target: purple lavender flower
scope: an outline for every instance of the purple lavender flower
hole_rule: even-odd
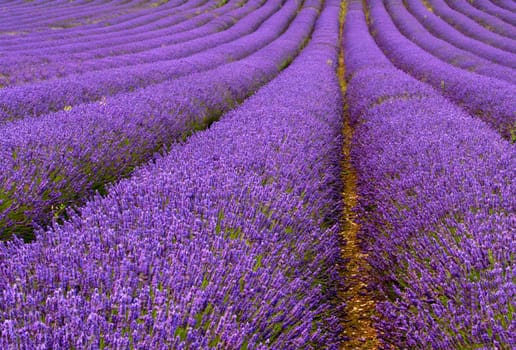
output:
[[[511,253],[516,251],[516,154],[512,145],[479,120],[472,117],[440,95],[437,91],[392,66],[369,33],[361,2],[353,1],[349,4],[343,41],[348,82],[347,101],[355,130],[352,146],[352,162],[357,170],[361,235],[373,269],[374,285],[381,299],[377,309],[379,316],[376,324],[385,347],[417,349],[492,348],[510,349],[516,342],[516,322],[513,316],[516,291]],[[387,20],[376,12],[370,12],[370,18],[377,29],[387,30],[379,22]]]
[[[340,329],[336,293],[340,277],[335,268],[340,262],[338,229],[340,186],[339,152],[341,148],[341,120],[343,103],[336,75],[339,1],[326,1],[308,45],[285,71],[206,131],[199,132],[152,163],[136,170],[133,176],[111,187],[106,197],[97,196],[66,222],[38,235],[38,239],[29,245],[14,241],[0,246],[0,319],[1,348],[42,346],[57,349],[71,348],[198,348],[285,349],[305,347],[338,349]],[[305,26],[312,26],[303,13],[317,15],[318,2],[310,1],[299,15]],[[277,40],[284,48],[289,41]],[[263,61],[267,52],[262,56],[253,65]]]

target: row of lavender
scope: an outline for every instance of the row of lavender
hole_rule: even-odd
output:
[[[28,4],[28,6],[20,8],[9,4],[3,4],[8,11],[0,26],[0,30],[10,33],[13,29],[18,32],[21,30],[24,32],[33,32],[44,29],[48,27],[61,28],[71,24],[93,21],[97,18],[107,13],[113,18],[138,9],[138,7],[147,5],[150,2],[143,0],[119,0],[112,2],[102,1],[84,2],[84,4],[77,2],[70,4],[64,1],[56,2],[52,2],[39,6],[35,3]]]
[[[154,20],[179,11],[186,8],[187,1],[181,0],[174,0],[153,2],[139,1],[127,2],[135,5],[135,11],[118,16],[114,15],[110,15],[110,9],[116,9],[116,6],[109,7],[98,13],[100,17],[88,23],[78,26],[73,26],[64,30],[53,30],[49,31],[37,26],[38,21],[52,18],[59,14],[59,9],[64,7],[65,3],[54,1],[51,3],[37,5],[35,0],[25,8],[17,8],[13,5],[5,5],[1,8],[2,12],[0,13],[4,22],[3,30],[7,30],[12,29],[17,31],[6,34],[12,34],[12,36],[8,35],[1,38],[0,42],[7,45],[14,46],[31,42],[59,40],[104,33],[108,35],[113,31],[118,31],[122,29],[133,29],[137,26],[149,23]],[[22,20],[28,22],[32,18],[32,25],[28,28],[37,29],[29,33],[18,30]],[[66,4],[73,7],[75,13],[80,5],[80,1],[74,1],[74,4]],[[4,26],[11,20],[13,20],[11,25]],[[86,6],[92,6],[91,2]],[[110,2],[111,6],[116,3]]]
[[[240,59],[269,42],[285,29],[295,14],[290,1],[290,12],[274,25],[268,19],[282,6],[282,1],[274,0],[261,7],[262,1],[252,1],[246,6],[230,12],[213,25],[210,31],[226,29],[218,33],[196,33],[190,40],[155,50],[147,50],[141,54],[119,56],[114,59],[94,59],[89,64],[71,65],[73,70],[82,74],[75,74],[59,79],[53,79],[16,87],[0,90],[0,121],[40,115],[49,112],[61,110],[65,107],[98,100],[110,96],[170,80],[185,75],[210,69],[233,60]],[[243,16],[236,24],[227,27],[238,15]],[[47,63],[42,74],[55,65]],[[67,65],[60,64],[58,70],[66,70]],[[127,67],[121,67],[123,62],[129,63]],[[248,45],[251,40],[256,42],[252,45]],[[279,31],[274,32],[268,26]]]
[[[131,177],[110,188],[107,197],[97,197],[87,204],[65,224],[40,233],[36,242],[26,245],[16,241],[0,246],[0,347],[6,349],[43,347],[57,349],[147,348],[202,349],[254,349],[337,348],[341,329],[336,314],[340,305],[335,303],[339,279],[336,268],[340,263],[338,229],[340,186],[339,154],[341,147],[342,99],[335,71],[337,60],[340,1],[330,0],[325,2],[309,44],[287,69],[233,112],[227,114],[208,130],[196,134],[155,162],[140,169]],[[299,13],[317,13],[318,3],[313,1]]]
[[[430,6],[426,7],[421,1],[404,1],[406,8],[425,28],[425,29],[438,38],[448,42],[456,47],[470,52],[476,55],[501,65],[504,65],[511,68],[516,68],[516,56],[514,52],[510,51],[506,51],[490,44],[490,40],[483,41],[466,32],[464,33],[457,29],[458,25],[454,22],[449,23],[443,18]],[[466,28],[471,32],[490,33],[488,30],[474,23],[465,23]],[[516,41],[512,45],[510,40],[506,40],[509,47],[516,47]]]
[[[516,78],[513,68],[498,64],[492,62],[466,50],[459,49],[446,41],[447,33],[442,40],[433,36],[407,9],[402,0],[385,0],[387,10],[395,26],[402,34],[427,52],[441,60],[464,70],[505,81],[516,85]],[[483,51],[490,53],[501,51],[486,45]],[[422,7],[425,7],[418,1],[409,1],[409,3],[418,4]],[[515,55],[507,54],[503,58],[512,58]],[[505,61],[511,61],[507,59]]]
[[[474,6],[468,1],[446,0],[449,7],[458,12],[462,13],[494,32],[509,38],[516,38],[516,26],[515,28],[516,20],[513,14],[498,8],[489,3],[491,1],[483,0],[476,0],[476,6]],[[492,13],[494,9],[496,14]]]
[[[34,35],[28,36],[14,42],[8,42],[9,51],[4,53],[15,57],[19,55],[21,59],[30,59],[42,61],[46,58],[64,53],[73,54],[83,52],[95,43],[97,48],[105,48],[110,45],[115,50],[117,45],[139,40],[147,40],[155,34],[164,36],[169,35],[174,31],[178,33],[183,30],[187,30],[182,26],[187,24],[192,28],[202,25],[210,20],[210,15],[216,15],[225,7],[215,2],[203,0],[196,0],[174,9],[160,8],[154,11],[162,16],[153,16],[143,23],[139,21],[143,17],[148,17],[142,14],[138,21],[129,26],[124,22],[124,26],[111,25],[109,32],[99,32],[90,28],[84,28],[73,36],[54,38],[50,32],[41,38]]]
[[[108,183],[130,174],[134,167],[152,158],[154,153],[162,150],[196,130],[204,127],[251,94],[261,85],[268,81],[290,62],[310,35],[320,4],[316,1],[307,1],[302,6],[296,1],[288,1],[278,10],[279,1],[270,3],[256,11],[256,15],[241,23],[243,27],[261,21],[276,10],[257,30],[232,42],[190,57],[169,67],[169,71],[159,71],[155,74],[146,73],[135,87],[145,86],[144,82],[159,78],[159,74],[175,74],[183,77],[127,93],[105,98],[98,102],[79,105],[36,118],[24,118],[1,126],[0,187],[0,217],[2,236],[7,238],[14,232],[30,237],[34,223],[45,224],[65,206],[71,205],[102,188]],[[117,74],[121,83],[129,83],[131,76],[123,71]],[[85,89],[80,89],[59,93],[71,95],[76,91],[78,97]],[[102,89],[102,84],[91,80],[92,89]],[[215,67],[219,67],[202,72],[195,71]],[[119,81],[110,76],[114,85]],[[243,59],[230,63],[234,58]],[[81,87],[84,81],[77,81]],[[37,90],[32,92],[34,98]]]
[[[188,3],[189,7],[174,10],[160,9],[159,13],[168,14],[162,18],[154,18],[149,24],[141,24],[121,30],[114,30],[109,34],[84,35],[75,37],[71,40],[60,39],[56,41],[52,40],[39,43],[31,42],[24,46],[8,47],[8,51],[4,53],[0,70],[3,76],[2,82],[3,86],[11,86],[78,73],[109,68],[104,66],[110,62],[112,67],[142,63],[142,56],[154,61],[164,60],[173,50],[168,49],[170,45],[178,44],[223,30],[239,20],[246,12],[236,10],[247,2],[230,1],[221,6],[215,1],[196,0]],[[226,18],[219,23],[218,17],[223,16],[228,17],[228,12],[233,16],[229,24]],[[104,57],[105,64],[95,65],[95,61]],[[154,58],[156,52],[161,54]]]
[[[392,10],[390,14],[382,0],[370,0],[369,6],[372,31],[378,44],[392,62],[399,68],[440,90],[442,94],[465,109],[471,114],[476,116],[488,123],[505,138],[514,141],[516,140],[516,86],[514,82],[514,69],[504,68],[508,77],[505,82],[493,76],[503,74],[500,66],[495,70],[499,73],[494,73],[492,65],[481,67],[481,60],[478,56],[470,58],[470,62],[464,61],[466,56],[457,49],[446,45],[437,39],[434,41],[431,36],[424,35],[424,29],[418,27],[416,21],[403,21],[411,17],[403,15],[403,6],[396,6],[394,1],[387,1]],[[405,34],[414,36],[414,41],[425,47],[428,51],[417,45],[401,33],[394,22],[395,17],[399,25],[403,25]],[[482,71],[482,75],[445,63],[439,57],[465,68],[474,64],[472,69]],[[415,25],[417,31],[413,34],[406,31]]]
[[[427,0],[426,2],[430,9],[437,15],[442,18],[466,35],[477,40],[482,41],[509,52],[516,53],[516,47],[514,43],[515,40],[505,36],[492,32],[489,27],[486,27],[460,12],[454,10],[449,7],[445,0]]]
[[[12,51],[8,52],[35,52],[37,48],[45,50],[47,48],[55,46],[58,52],[68,47],[68,45],[85,41],[90,42],[94,40],[100,40],[99,47],[105,46],[108,40],[113,40],[113,45],[126,40],[130,36],[142,35],[142,38],[146,38],[153,31],[165,30],[169,27],[188,20],[193,19],[204,18],[207,10],[223,7],[224,3],[215,2],[204,0],[188,1],[176,7],[170,8],[170,3],[164,6],[158,8],[149,13],[141,11],[135,19],[130,16],[124,16],[119,18],[123,22],[91,26],[87,25],[69,29],[56,34],[55,31],[36,33],[26,36],[22,36],[16,40],[8,37],[3,38],[2,43],[6,44]],[[52,52],[43,52],[47,54]]]
[[[510,0],[493,0],[494,3],[500,7],[504,9],[506,9],[510,11],[516,11],[516,4]]]
[[[138,10],[119,16],[109,16],[109,10],[102,12],[98,22],[87,23],[62,30],[40,30],[29,33],[19,33],[23,35],[4,36],[0,42],[12,46],[23,45],[31,42],[35,43],[44,42],[48,43],[53,41],[56,43],[61,40],[76,41],[83,37],[90,38],[94,36],[101,38],[101,34],[109,36],[116,32],[121,33],[125,32],[130,33],[136,33],[141,26],[152,25],[152,23],[170,15],[174,16],[183,11],[190,11],[192,7],[204,5],[208,0],[191,1],[179,0],[160,0],[156,2],[143,2],[148,4],[146,5],[136,2]],[[44,10],[37,9],[35,4],[28,5],[37,12],[42,13],[48,18],[54,16],[59,3],[55,1],[54,4],[47,5]],[[19,20],[16,20],[15,27],[19,26]],[[11,18],[11,13],[5,16]]]
[[[352,147],[352,161],[357,171],[361,228],[361,237],[373,269],[374,282],[379,298],[377,327],[386,348],[420,349],[447,349],[472,348],[511,349],[516,343],[516,294],[514,254],[516,250],[516,153],[513,146],[485,124],[451,103],[437,91],[395,68],[387,56],[404,69],[411,56],[400,54],[412,52],[414,44],[401,40],[381,3],[371,0],[368,14],[377,42],[370,35],[361,1],[354,0],[349,3],[343,38],[348,86],[347,101],[354,132]],[[421,69],[428,56],[421,55],[418,66],[414,62],[408,72]],[[383,38],[395,38],[394,42]],[[436,75],[440,72],[436,63]]]
[[[66,71],[58,70],[57,64],[73,64],[81,66],[93,59],[108,58],[115,59],[121,55],[128,55],[185,41],[224,29],[224,27],[211,26],[207,28],[200,28],[217,21],[218,17],[245,4],[234,1],[230,1],[223,6],[218,6],[217,2],[211,1],[203,4],[204,0],[188,2],[191,6],[173,11],[161,8],[158,12],[169,15],[154,20],[147,24],[142,24],[122,30],[114,30],[109,34],[81,35],[68,40],[64,39],[43,41],[39,43],[30,42],[22,46],[9,46],[0,68],[3,74],[10,77],[3,85],[19,84],[43,77],[63,76]],[[38,73],[41,77],[23,76],[22,72],[28,70],[32,65],[39,70],[45,68],[45,72]],[[239,17],[238,12],[234,20],[238,21]],[[190,8],[198,4],[198,8]],[[49,63],[52,67],[46,67]],[[17,72],[17,75],[10,76]]]
[[[516,10],[515,4],[509,5],[506,0],[498,0],[494,1],[484,0],[477,0],[470,3],[479,10],[485,12],[490,15],[490,19],[493,16],[498,18],[509,24],[516,25],[516,18],[511,10],[512,6],[512,11]],[[506,5],[510,6],[507,9]],[[478,16],[475,17],[479,18]]]

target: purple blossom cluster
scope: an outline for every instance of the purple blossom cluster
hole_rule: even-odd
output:
[[[382,0],[367,0],[371,22],[371,29],[374,33],[375,39],[382,50],[397,67],[440,90],[442,94],[467,110],[470,114],[478,117],[489,124],[505,138],[512,141],[516,140],[516,85],[511,83],[458,68],[444,62],[421,48],[400,33],[386,9]],[[443,51],[443,55],[448,54]]]
[[[71,205],[97,190],[102,192],[105,184],[126,176],[138,165],[151,159],[155,153],[167,148],[171,144],[208,125],[221,114],[230,109],[250,95],[260,86],[273,78],[299,51],[310,36],[321,4],[318,0],[304,1],[300,9],[298,1],[289,1],[276,13],[268,19],[264,30],[242,38],[233,48],[234,52],[251,52],[263,45],[262,40],[272,42],[241,60],[225,64],[206,72],[191,74],[186,77],[113,97],[97,103],[83,104],[55,113],[35,118],[26,118],[1,126],[0,155],[0,197],[2,208],[0,215],[0,234],[3,238],[8,237],[14,232],[30,237],[34,224],[45,224],[65,206]],[[210,56],[197,57],[198,62],[209,60]],[[225,59],[228,54],[223,50],[220,54]]]
[[[340,278],[335,268],[340,262],[338,220],[340,213],[340,172],[339,161],[343,102],[335,72],[337,61],[340,1],[330,0],[324,3],[308,45],[286,70],[251,97],[239,108],[227,114],[209,129],[195,134],[184,143],[171,148],[170,152],[136,171],[133,176],[111,187],[107,196],[94,198],[63,224],[41,232],[32,244],[13,241],[0,246],[0,348],[5,349],[28,348],[81,349],[188,349],[338,349],[341,327],[336,315],[340,306],[334,302]],[[307,28],[312,22],[304,13],[319,14],[317,2],[311,2],[299,14]],[[278,41],[281,47],[298,44],[298,38]],[[246,63],[257,67],[264,58],[258,60]]]
[[[373,270],[373,284],[379,296],[377,327],[385,348],[406,349],[512,349],[516,343],[516,292],[514,254],[516,246],[516,153],[513,146],[480,120],[472,117],[443,97],[438,91],[395,68],[389,61],[370,35],[361,1],[353,0],[349,2],[343,37],[347,81],[347,101],[354,130],[351,158],[358,175],[359,212],[363,245]],[[370,17],[378,33],[385,18],[372,11]]]

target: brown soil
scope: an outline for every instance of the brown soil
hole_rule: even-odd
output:
[[[343,322],[344,334],[349,340],[342,345],[341,350],[370,350],[379,349],[380,344],[373,324],[372,317],[375,313],[375,303],[372,293],[367,288],[371,268],[367,261],[367,255],[360,249],[360,242],[357,237],[360,227],[356,222],[356,214],[352,211],[357,202],[356,183],[356,173],[352,166],[350,159],[351,144],[353,135],[353,130],[350,124],[347,107],[345,105],[343,134],[344,138],[343,151],[344,156],[342,178],[344,185],[343,197],[345,205],[343,216],[343,230],[342,234],[345,244],[341,249],[343,258],[347,261],[343,274],[347,288],[341,292],[346,305]],[[344,78],[344,66],[343,51],[341,47],[339,62],[338,74],[343,94],[346,90],[346,82]],[[344,1],[341,13],[341,37],[346,10]]]

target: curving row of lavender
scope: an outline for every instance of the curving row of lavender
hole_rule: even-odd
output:
[[[367,4],[370,12],[371,28],[374,33],[375,39],[388,58],[399,68],[440,90],[442,94],[461,106],[471,114],[476,116],[489,124],[508,140],[516,140],[516,85],[511,83],[490,77],[477,74],[458,68],[446,63],[424,50],[402,35],[395,25],[382,0],[368,0]],[[448,55],[452,59],[450,52],[442,51],[442,55]]]
[[[513,14],[516,10],[516,3],[510,0],[493,0],[493,3],[501,8],[506,9],[513,12]]]
[[[170,79],[186,71],[196,69],[195,63],[203,56],[223,56],[237,59],[247,53],[234,51],[238,41],[250,35],[259,36],[266,26],[263,22],[281,7],[282,1],[276,0],[265,4],[260,0],[252,0],[247,5],[233,11],[202,28],[177,35],[175,41],[166,46],[140,52],[140,44],[132,44],[130,50],[137,52],[114,57],[97,58],[80,62],[52,62],[44,64],[36,74],[26,73],[24,68],[9,76],[9,79],[17,77],[26,81],[56,75],[64,76],[8,89],[0,90],[0,107],[3,111],[0,116],[9,118],[9,114],[36,115],[66,106],[98,99],[102,96],[112,95],[121,91],[125,91]],[[206,69],[201,63],[196,70],[200,71]],[[260,37],[257,41],[257,46],[265,40]],[[217,66],[216,61],[207,67]]]
[[[221,26],[208,26],[208,28],[198,28],[202,24],[206,24],[228,11],[236,9],[240,4],[230,5],[217,8],[215,3],[209,3],[199,16],[195,9],[175,15],[168,16],[162,21],[158,21],[160,25],[157,30],[139,27],[139,31],[133,35],[128,35],[126,30],[121,33],[114,33],[112,39],[107,35],[97,35],[87,38],[81,37],[79,43],[72,43],[59,47],[54,44],[48,48],[39,48],[33,43],[29,44],[30,48],[36,46],[32,51],[16,51],[12,48],[3,58],[0,67],[0,71],[3,77],[0,82],[5,86],[15,85],[37,80],[66,75],[75,72],[87,71],[93,65],[87,61],[101,58],[110,59],[113,67],[117,65],[117,56],[137,53],[154,48],[166,47],[225,29],[229,25]],[[237,12],[235,20],[239,19]],[[149,57],[150,53],[145,52]],[[162,10],[166,13],[170,11]],[[101,65],[98,69],[103,69]]]
[[[472,117],[444,98],[435,90],[394,67],[369,34],[361,1],[353,0],[349,4],[343,37],[347,81],[347,100],[351,119],[355,128],[352,144],[352,161],[358,173],[359,210],[361,225],[361,236],[373,267],[376,289],[383,300],[378,306],[379,317],[377,324],[385,348],[408,349],[511,349],[516,343],[516,293],[514,256],[516,237],[516,155],[513,145],[503,139],[486,124]],[[371,12],[373,24],[382,19]]]
[[[43,29],[47,27],[59,29],[77,25],[86,22],[95,20],[98,15],[106,12],[115,17],[122,14],[126,11],[130,11],[130,7],[136,7],[146,2],[133,0],[128,2],[130,6],[125,11],[123,2],[119,1],[112,4],[100,4],[95,6],[88,4],[81,10],[75,6],[69,7],[50,7],[45,10],[34,13],[18,18],[9,19],[0,26],[0,30],[32,31]]]
[[[496,16],[491,14],[484,10],[479,9],[471,4],[469,1],[459,0],[445,0],[449,7],[455,10],[464,14],[475,21],[491,31],[510,38],[516,38],[516,27],[512,24],[506,22]]]
[[[488,0],[475,0],[470,3],[479,10],[486,12],[493,16],[497,17],[505,22],[516,26],[516,14],[502,7],[500,7]]]
[[[208,125],[222,113],[252,94],[258,87],[271,79],[290,62],[310,36],[320,3],[316,0],[305,2],[300,10],[298,1],[290,1],[268,20],[264,30],[243,38],[230,52],[253,53],[241,60],[225,64],[209,71],[187,75],[182,78],[106,99],[98,103],[83,104],[70,109],[36,118],[27,118],[0,126],[0,133],[4,136],[0,141],[0,197],[2,201],[2,211],[0,215],[0,229],[4,238],[14,232],[22,234],[30,233],[34,224],[48,223],[56,207],[72,204],[96,190],[101,190],[105,184],[128,174],[137,165],[150,159],[155,153],[195,131]],[[210,64],[211,54],[197,58],[199,63]],[[272,41],[260,49],[263,41]]]
[[[138,22],[134,23],[130,20],[131,25],[125,22],[123,27],[118,29],[111,25],[109,32],[99,32],[84,28],[80,31],[76,32],[74,36],[70,38],[59,38],[59,40],[44,40],[36,42],[32,36],[27,38],[31,41],[18,41],[9,46],[9,51],[4,54],[37,54],[36,58],[42,59],[38,55],[51,55],[57,53],[71,53],[83,51],[91,48],[93,42],[97,42],[99,47],[112,46],[118,43],[147,39],[154,34],[159,35],[164,33],[181,31],[181,27],[177,28],[175,26],[183,22],[203,24],[199,19],[206,21],[207,17],[206,14],[216,14],[226,7],[229,2],[222,3],[214,1],[198,0],[188,2],[181,6],[172,10],[160,7],[154,14],[162,13],[159,17],[154,16],[148,21],[141,22],[143,15],[141,15]]]
[[[141,348],[250,349],[338,348],[340,324],[335,315],[339,306],[334,303],[339,277],[335,269],[340,258],[337,221],[339,216],[339,163],[342,99],[335,71],[337,59],[339,1],[328,0],[318,18],[310,43],[288,68],[236,110],[226,115],[209,130],[195,134],[184,144],[173,147],[169,154],[140,169],[130,178],[112,187],[105,198],[95,197],[65,224],[41,233],[32,245],[13,242],[0,246],[0,289],[0,346],[4,349],[43,347],[57,349]],[[305,10],[316,14],[318,4],[313,1]]]
[[[432,34],[438,38],[448,42],[461,49],[469,51],[479,56],[490,60],[501,65],[516,69],[516,54],[503,50],[465,35],[450,24],[434,13],[428,8],[426,8],[422,2],[418,0],[404,0],[405,6],[418,21]]]
[[[491,31],[467,16],[448,7],[445,0],[425,0],[434,13],[442,18],[462,32],[466,35],[512,53],[516,53],[516,39],[512,39],[498,34]]]
[[[237,3],[235,8],[225,9],[225,14],[211,13],[220,17],[198,28],[173,34],[169,36],[155,38],[149,41],[139,41],[111,49],[96,49],[78,57],[71,57],[67,55],[57,55],[55,59],[45,59],[45,62],[27,62],[18,66],[5,63],[3,86],[24,85],[27,90],[32,88],[26,84],[31,82],[35,84],[52,80],[48,84],[61,85],[66,84],[67,80],[57,80],[61,78],[78,79],[77,75],[95,72],[108,75],[108,69],[116,68],[120,70],[126,68],[135,70],[137,65],[148,63],[163,64],[168,61],[188,56],[214,47],[239,38],[256,30],[266,17],[263,17],[263,10],[257,10],[260,6],[266,8],[271,16],[274,4],[277,8],[281,4],[276,1],[271,5],[263,5],[264,1],[254,0],[241,7]],[[256,18],[252,18],[253,11],[257,11]],[[189,25],[190,21],[182,24]],[[38,72],[33,72],[34,68]],[[107,56],[101,52],[107,53]],[[95,46],[94,42],[91,46]]]
[[[116,32],[120,32],[128,30],[137,30],[137,27],[150,23],[159,19],[175,13],[186,7],[181,6],[186,3],[193,5],[205,3],[204,0],[200,2],[193,1],[185,2],[184,0],[170,0],[156,8],[151,1],[149,9],[145,7],[138,11],[106,20],[102,20],[98,22],[51,32],[45,31],[34,32],[29,35],[2,37],[0,41],[3,45],[22,45],[30,42],[37,43],[44,41],[55,41],[69,39],[76,40],[81,37],[85,37],[98,34],[105,34],[109,35]],[[55,9],[54,5],[51,9]]]
[[[427,52],[447,63],[459,68],[472,72],[516,84],[516,76],[515,72],[512,68],[493,63],[469,52],[465,50],[461,50],[445,41],[435,37],[415,18],[410,13],[405,7],[402,0],[385,0],[386,8],[393,22],[400,32],[402,34]]]
[[[41,11],[44,8],[36,8],[32,7],[27,11],[22,11],[16,14],[12,13],[2,23],[2,27],[13,25],[17,28],[23,27],[30,22],[30,17],[34,20],[33,24],[37,25],[40,19],[49,20],[48,14]],[[78,4],[71,6],[68,4],[62,3],[57,5],[54,9],[53,15],[49,19],[58,18],[67,14],[72,14],[74,10],[78,10],[75,13],[76,16],[88,15],[94,11],[99,10],[104,10],[110,5],[100,2],[92,2],[86,6]],[[120,7],[120,1],[114,1],[116,8]],[[109,8],[113,10],[113,7]]]

